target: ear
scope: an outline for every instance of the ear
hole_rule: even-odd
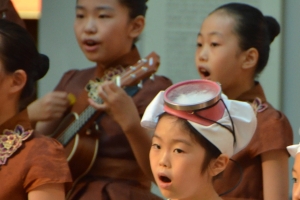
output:
[[[22,91],[22,90],[24,87],[26,83],[27,79],[27,75],[25,71],[23,70],[17,70],[11,75],[10,92],[11,93],[16,93],[20,91]]]
[[[142,32],[145,26],[145,20],[144,16],[140,15],[138,16],[129,23],[131,23],[130,34],[129,32],[130,37],[134,38],[134,39],[138,37]]]
[[[259,56],[259,54],[256,48],[251,48],[244,52],[244,55],[245,53],[244,58],[242,68],[245,69],[255,68],[257,64]]]
[[[229,157],[226,155],[225,154],[221,154],[218,158],[211,161],[210,165],[210,169],[209,171],[211,176],[213,177],[217,175],[223,171],[224,171],[229,161]]]

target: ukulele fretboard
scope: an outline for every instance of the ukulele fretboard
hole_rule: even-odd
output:
[[[93,115],[95,114],[96,110],[94,107],[90,106],[89,106],[79,115],[78,120],[74,121],[65,131],[65,132],[62,133],[60,137],[58,137],[58,141],[63,144],[64,147],[73,137],[75,132],[76,133],[80,131],[80,130]]]

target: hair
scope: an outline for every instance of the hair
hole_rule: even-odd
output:
[[[148,6],[147,8],[146,2],[149,0],[119,0],[120,4],[123,5],[128,8],[129,12],[129,16],[131,19],[135,19],[137,16],[141,16],[145,17],[146,13]],[[135,44],[139,39],[139,37],[138,37],[134,39],[133,44]]]
[[[134,19],[135,18],[140,15],[144,16],[145,17],[147,9],[147,7],[146,2],[149,0],[119,0],[120,3],[125,6],[129,9],[129,14],[130,18]]]
[[[262,12],[256,8],[252,6],[246,4],[238,3],[229,3],[221,6],[214,10],[211,14],[217,11],[224,11],[228,14],[232,16],[236,21],[235,31],[239,38],[239,45],[242,50],[247,50],[252,47],[258,50],[259,56],[255,72],[255,76],[261,73],[267,64],[269,57],[270,45],[274,39],[280,32],[280,26],[278,22],[273,17],[269,16],[263,16]]]
[[[27,77],[27,81],[22,91],[20,96],[20,100],[25,100],[33,95],[35,88],[35,82],[41,78],[47,73],[49,66],[49,60],[47,56],[38,53],[35,43],[31,35],[23,28],[15,23],[0,19],[0,59],[6,73],[13,73],[17,70],[25,70]]]
[[[218,158],[221,153],[221,151],[214,145],[208,140],[191,125],[187,120],[175,116],[173,117],[177,117],[176,122],[177,123],[183,126],[181,127],[189,132],[191,137],[201,146],[206,150],[203,162],[203,164],[201,167],[201,173],[204,173],[207,169],[208,168],[211,161],[212,160]],[[172,115],[167,113],[164,113],[160,115],[159,118],[160,119],[164,116],[174,116]]]

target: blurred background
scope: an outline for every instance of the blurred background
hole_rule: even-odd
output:
[[[290,120],[294,133],[294,144],[300,141],[298,130],[300,126],[300,93],[299,89],[300,85],[300,52],[300,21],[300,0],[242,0],[238,1],[218,0],[149,0],[146,18],[146,28],[137,45],[142,57],[146,56],[152,51],[157,52],[161,57],[161,64],[157,73],[171,78],[174,83],[182,80],[199,78],[198,74],[194,65],[194,54],[196,46],[196,38],[203,20],[212,10],[222,4],[230,2],[241,2],[250,4],[260,9],[266,15],[270,15],[276,18],[281,26],[281,33],[274,41],[271,46],[271,51],[269,63],[259,79],[265,90],[268,99],[274,107],[284,112]],[[27,28],[36,40],[40,52],[49,56],[50,60],[50,69],[48,73],[38,84],[38,96],[41,96],[53,90],[65,71],[75,68],[81,69],[95,65],[88,61],[81,52],[76,42],[73,30],[73,22],[75,18],[75,5],[76,1],[46,0],[12,0],[16,8],[20,15],[24,20]],[[294,160],[290,157],[290,169]],[[291,179],[290,186],[291,191],[292,181]],[[157,192],[155,186],[153,191]]]

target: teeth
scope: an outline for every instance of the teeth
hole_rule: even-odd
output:
[[[199,71],[205,76],[209,76],[210,74],[206,69],[202,68],[200,68]]]

